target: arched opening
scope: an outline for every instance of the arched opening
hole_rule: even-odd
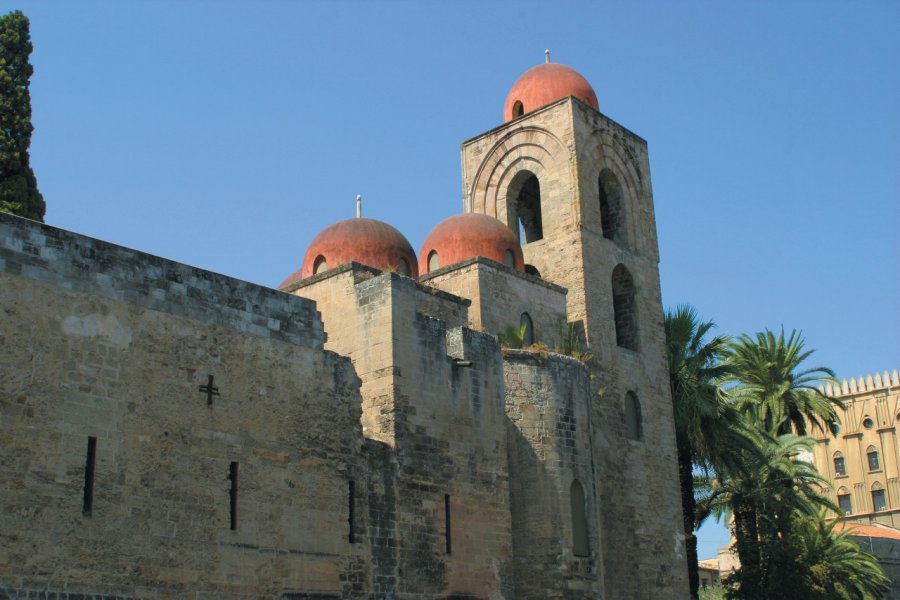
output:
[[[315,258],[313,269],[313,274],[318,274],[327,270],[327,263],[325,257],[322,255],[320,255]]]
[[[523,105],[521,101],[516,101],[513,106],[512,114],[514,119],[520,117],[524,114],[524,109]]]
[[[522,336],[523,346],[528,346],[534,344],[534,339],[533,322],[530,316],[527,312],[523,312],[520,317],[520,329]]]
[[[866,416],[863,420],[862,424],[866,429],[870,429],[874,426],[874,422],[873,421],[870,417]]]
[[[833,460],[835,476],[846,476],[846,467],[844,458],[840,452],[836,452],[833,456]]]
[[[638,347],[637,310],[635,298],[635,290],[632,277],[624,265],[618,264],[613,271],[612,280],[613,303],[617,345],[624,348],[637,351]]]
[[[879,454],[877,450],[874,446],[869,446],[866,452],[869,471],[876,471],[880,469],[880,465]]]
[[[849,491],[846,487],[840,487],[837,492],[837,499],[841,514],[848,515],[852,514],[852,500]]]
[[[515,257],[514,253],[510,250],[506,250],[504,254],[504,264],[508,267],[515,268]]]
[[[524,269],[525,273],[537,277],[541,277],[539,270],[535,266],[530,264],[525,264]]]
[[[517,233],[520,243],[524,244],[534,242],[543,238],[540,183],[535,175],[528,171],[521,171],[515,176],[510,184],[507,199],[508,224],[513,231]]]
[[[601,225],[602,233],[604,237],[619,243],[623,242],[624,222],[624,194],[616,176],[608,169],[603,169],[598,178],[598,183]]]
[[[570,496],[572,527],[573,553],[576,556],[586,557],[590,555],[586,503],[584,491],[582,486],[576,478],[572,483],[570,489]]]
[[[874,513],[887,510],[886,496],[884,488],[880,482],[876,482],[872,485],[871,492]]]
[[[642,417],[640,403],[635,393],[629,391],[625,397],[624,415],[625,423],[625,434],[627,439],[637,441],[642,440]]]
[[[439,256],[436,250],[433,250],[429,253],[427,263],[429,272],[436,271],[439,267]]]
[[[401,257],[398,262],[397,268],[397,272],[404,276],[409,276],[410,270],[409,265],[406,259]]]

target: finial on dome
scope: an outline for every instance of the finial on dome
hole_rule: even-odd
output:
[[[356,216],[357,218],[361,218],[362,214],[361,203],[361,196],[359,193],[356,198]]]
[[[549,49],[545,49],[545,61],[546,63],[550,63],[550,51]]]

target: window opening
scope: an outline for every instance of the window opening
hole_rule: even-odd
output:
[[[863,425],[866,429],[870,429],[872,428],[874,424],[872,419],[868,417],[866,417],[863,421]]]
[[[878,451],[871,446],[867,451],[867,457],[869,469],[870,471],[874,471],[879,470],[880,466]]]
[[[355,482],[351,480],[348,486],[348,522],[349,528],[348,541],[352,544],[356,542],[355,537],[355,529],[354,525],[355,517]]]
[[[627,392],[625,399],[625,431],[627,439],[638,441],[642,440],[642,419],[640,403],[636,395],[632,392]]]
[[[884,489],[881,489],[879,484],[876,483],[875,486],[879,486],[879,489],[874,489],[874,485],[871,493],[873,504],[873,511],[878,512],[884,511],[887,509],[886,502],[886,498]]]
[[[511,228],[518,233],[520,243],[525,244],[540,240],[543,236],[541,206],[541,195],[540,184],[536,176],[524,170],[514,179],[521,182],[518,188],[513,184],[510,189],[516,190],[512,195],[514,199],[512,203],[508,203],[508,209],[513,208],[510,212],[514,220]]]
[[[229,517],[231,530],[236,530],[237,526],[237,496],[238,490],[237,486],[238,468],[238,462],[231,462],[229,469],[230,490],[229,494],[230,502],[230,512]]]
[[[513,112],[513,119],[521,117],[524,113],[524,109],[523,105],[521,101],[516,101],[514,104],[512,114]]]
[[[324,256],[320,255],[315,259],[314,264],[313,273],[318,274],[327,270],[327,262]]]
[[[537,277],[541,277],[539,270],[535,266],[530,264],[525,264],[524,269],[525,273]]]
[[[504,264],[508,267],[515,268],[515,255],[511,250],[507,249],[504,254]]]
[[[427,262],[428,264],[428,271],[431,272],[439,268],[439,256],[437,251],[433,250],[429,253]]]
[[[82,513],[86,517],[92,516],[92,510],[95,472],[96,450],[96,437],[90,436],[88,438],[86,458],[84,478],[83,503]]]
[[[534,337],[533,322],[530,316],[527,312],[523,312],[520,317],[520,330],[522,337],[523,346],[529,346],[534,344]]]
[[[444,500],[445,516],[445,534],[446,554],[451,554],[452,549],[451,528],[451,519],[450,496],[449,494],[445,494]]]
[[[834,464],[835,476],[846,476],[845,460],[840,453],[836,453],[833,460]]]
[[[837,495],[838,503],[840,509],[840,513],[846,515],[852,514],[852,500],[850,495],[846,489],[842,488]]]
[[[409,276],[409,265],[406,259],[401,257],[399,260],[397,267],[397,272],[404,276]]]
[[[617,345],[634,351],[638,351],[638,335],[636,315],[637,311],[635,296],[635,289],[632,277],[624,265],[618,264],[613,271],[612,280],[613,303]]]
[[[606,238],[618,242],[623,241],[624,203],[624,196],[617,178],[609,169],[603,169],[598,178],[599,199],[602,235]]]
[[[570,502],[572,525],[573,552],[575,556],[585,557],[590,555],[586,508],[586,501],[583,487],[576,478],[572,483],[570,489]]]

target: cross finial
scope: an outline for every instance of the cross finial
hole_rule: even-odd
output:
[[[546,63],[550,63],[550,51],[549,49],[545,49],[545,61]]]
[[[356,216],[357,218],[361,218],[362,214],[361,203],[361,196],[359,193],[356,198]]]

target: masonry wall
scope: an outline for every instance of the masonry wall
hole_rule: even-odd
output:
[[[322,350],[322,328],[311,302],[13,217],[0,215],[0,351],[4,357],[0,376],[0,596],[51,591],[73,599],[78,593],[101,597],[184,598],[364,597],[371,584],[367,510],[356,515],[357,541],[349,543],[349,481],[366,481],[357,379],[348,360]],[[91,511],[84,512],[88,438],[97,440]],[[236,524],[231,530],[230,464],[237,463]],[[211,402],[199,389],[212,375],[217,393]],[[361,484],[359,503],[365,508],[367,485]]]
[[[510,479],[510,508],[514,527],[513,534],[515,597],[519,599],[576,598],[602,597],[602,550],[599,518],[600,507],[592,485],[595,474],[592,449],[591,398],[588,369],[577,360],[555,354],[507,351],[504,362]],[[576,479],[584,488],[589,550],[581,556],[577,554],[574,539],[571,488]]]
[[[546,344],[551,350],[560,346],[560,335],[565,327],[566,319],[565,289],[550,283],[483,258],[477,257],[445,268],[420,278],[421,282],[459,296],[470,299],[472,303],[469,312],[469,325],[474,328],[495,334],[502,333],[509,325],[519,329],[522,314],[527,313],[533,321],[534,342]]]

